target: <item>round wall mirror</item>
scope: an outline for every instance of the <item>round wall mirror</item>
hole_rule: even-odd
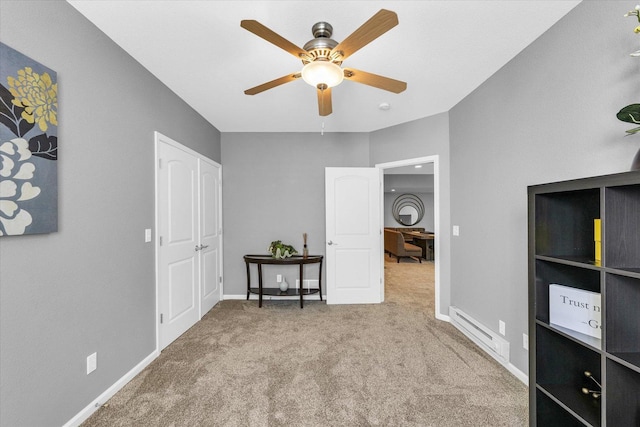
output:
[[[401,194],[394,202],[392,206],[392,213],[396,221],[400,224],[407,226],[413,226],[422,220],[425,210],[423,202],[418,196],[411,194]]]

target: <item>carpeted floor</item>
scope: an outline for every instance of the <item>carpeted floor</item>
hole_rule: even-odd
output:
[[[309,300],[302,311],[296,301],[266,301],[260,310],[256,301],[222,301],[197,324],[164,350],[161,355],[85,422],[83,426],[462,426],[527,426],[528,388],[449,324],[434,319],[433,294],[433,263],[404,260],[399,264],[385,256],[386,302],[379,305],[328,306],[323,302]]]

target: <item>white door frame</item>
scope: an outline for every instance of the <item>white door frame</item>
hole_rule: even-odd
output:
[[[155,214],[154,223],[155,230],[154,243],[154,249],[155,299],[155,334],[156,352],[160,352],[160,320],[159,281],[158,272],[159,264],[158,260],[159,240],[159,211],[158,184],[159,164],[160,160],[159,153],[159,143],[165,143],[215,165],[221,170],[222,166],[213,160],[168,137],[157,131],[154,131],[154,216]],[[222,215],[222,190],[220,187],[219,196],[218,211],[220,227],[223,230]],[[198,318],[201,319],[203,315],[201,308],[200,299],[202,290],[201,283],[199,283],[198,290]],[[220,247],[220,274],[223,278],[223,241],[221,238]],[[220,301],[223,301],[223,290],[224,278],[220,287]]]
[[[441,230],[440,225],[440,207],[441,209],[440,195],[439,155],[428,156],[377,164],[374,166],[383,169],[387,169],[406,166],[429,163],[433,163],[434,173],[434,232],[435,236],[434,241],[435,263],[435,317],[443,320],[443,316],[440,312],[440,258],[441,254],[440,247]],[[381,210],[384,210],[384,188],[382,188],[381,206]],[[382,276],[382,291],[384,294],[384,273]]]

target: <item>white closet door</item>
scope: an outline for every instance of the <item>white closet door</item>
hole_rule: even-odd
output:
[[[199,244],[198,225],[198,159],[192,155],[168,144],[160,143],[158,147],[160,162],[158,174],[158,222],[161,241],[158,250],[158,299],[160,315],[159,338],[159,348],[163,349],[199,320],[199,291],[200,260],[197,248]]]
[[[221,300],[222,292],[221,166],[163,135],[156,133],[156,139],[158,163],[156,198],[158,244],[157,249],[158,329],[158,349],[162,350],[193,325],[209,310]]]
[[[222,230],[221,221],[221,166],[200,159],[200,223],[201,249],[200,253],[201,261],[201,316],[208,312],[212,307],[220,301],[222,293],[222,256],[221,252],[222,238],[221,234]]]

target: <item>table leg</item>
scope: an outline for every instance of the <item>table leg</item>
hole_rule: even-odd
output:
[[[301,263],[300,266],[299,278],[299,282],[300,288],[299,286],[300,302],[300,306],[302,310],[303,306],[303,270],[304,264]]]
[[[318,283],[319,289],[320,300],[322,301],[323,300],[322,295],[322,290],[321,292],[322,286],[321,288],[322,276],[322,264],[323,262],[321,258],[319,265]]]
[[[250,264],[247,260],[246,264],[247,272],[247,300],[249,300],[250,294]]]
[[[258,271],[259,291],[259,308],[263,307],[262,306],[262,301],[263,295],[262,291],[263,287],[262,270],[262,266],[259,262],[258,265]]]

